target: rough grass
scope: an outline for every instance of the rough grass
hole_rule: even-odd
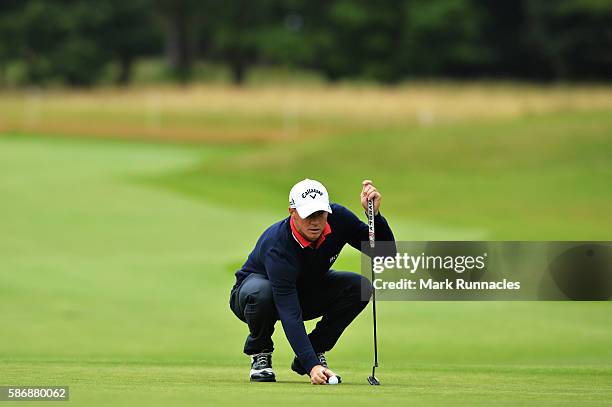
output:
[[[431,126],[436,124],[519,118],[538,114],[594,111],[610,111],[612,107],[612,88],[603,86],[562,86],[550,87],[510,84],[415,84],[394,88],[384,88],[372,86],[276,86],[236,88],[224,86],[152,87],[87,91],[52,91],[6,92],[0,95],[0,132],[32,132],[61,135],[88,135],[110,137],[219,142],[261,141],[320,136],[360,130],[392,130]]]

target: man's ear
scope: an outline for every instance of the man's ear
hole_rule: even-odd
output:
[[[288,211],[290,215],[293,215],[293,213],[295,210],[295,208],[288,208]]]

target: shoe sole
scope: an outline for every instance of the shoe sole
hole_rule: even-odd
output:
[[[253,382],[276,382],[276,379],[274,378],[250,378],[250,381]]]

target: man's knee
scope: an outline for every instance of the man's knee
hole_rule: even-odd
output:
[[[263,279],[259,279],[256,285],[251,289],[247,295],[247,303],[250,304],[265,305],[265,306],[269,305],[273,303],[272,290],[270,281]]]
[[[360,275],[360,283],[359,281],[360,288],[359,286],[362,301],[368,302],[372,296],[373,290],[372,284],[370,280],[369,279],[365,277]]]
[[[243,288],[245,292],[242,292],[245,310],[245,314],[248,313],[260,315],[270,314],[271,315],[275,315],[276,311],[273,299],[272,288],[270,281],[263,278],[254,278],[247,282],[248,284]]]
[[[369,279],[359,274],[350,272],[352,273],[346,273],[346,277],[348,280],[346,286],[352,297],[359,297],[359,301],[367,302],[371,298],[372,292],[372,285]]]
[[[360,300],[366,303],[369,301],[372,295],[372,289],[373,291],[372,285],[369,279],[361,275],[357,275],[357,276],[354,280],[353,284],[353,288],[354,292],[358,293]]]

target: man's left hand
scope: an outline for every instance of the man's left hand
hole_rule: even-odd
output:
[[[374,212],[374,216],[378,215],[380,206],[381,199],[381,195],[373,185],[371,180],[365,180],[362,182],[361,205],[367,213],[367,202],[369,199],[373,200]]]

